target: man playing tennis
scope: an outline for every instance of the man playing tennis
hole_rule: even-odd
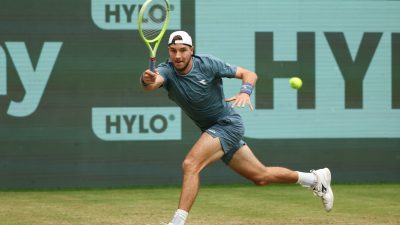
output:
[[[175,102],[192,119],[202,132],[200,136],[183,161],[183,181],[179,205],[169,225],[184,225],[189,212],[195,200],[199,189],[200,173],[205,167],[220,159],[236,172],[258,185],[264,185],[276,183],[298,183],[313,190],[315,194],[321,197],[325,210],[330,211],[333,206],[334,197],[331,187],[331,174],[328,168],[313,170],[309,173],[298,172],[281,167],[268,167],[262,164],[255,156],[247,144],[242,140],[244,133],[244,126],[240,115],[235,112],[234,107],[244,107],[248,105],[252,110],[253,108],[250,98],[258,76],[253,72],[238,66],[230,65],[211,55],[195,55],[191,37],[185,31],[178,31],[171,34],[168,41],[169,61],[159,64],[155,71],[146,70],[141,77],[141,84],[145,90],[155,90],[163,86],[167,91],[169,98]],[[237,95],[225,100],[222,83],[222,78],[234,78],[242,80],[242,85]],[[227,102],[232,102],[231,106]]]

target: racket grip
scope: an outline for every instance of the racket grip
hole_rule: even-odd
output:
[[[149,69],[153,72],[155,72],[155,68],[156,58],[150,58],[149,63]]]

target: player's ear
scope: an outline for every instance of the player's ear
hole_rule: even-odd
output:
[[[191,46],[192,55],[191,53],[192,57],[195,53],[194,46]]]

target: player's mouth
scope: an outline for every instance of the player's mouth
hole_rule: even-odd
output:
[[[183,61],[174,61],[174,66],[177,71],[181,72],[185,71],[188,66],[188,64]]]
[[[184,62],[182,61],[175,61],[175,65],[179,66],[177,65],[181,66],[184,65]]]

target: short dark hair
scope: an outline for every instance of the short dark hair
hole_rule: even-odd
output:
[[[183,40],[181,36],[179,35],[175,35],[177,36],[174,36],[170,44],[171,46],[171,44],[175,44],[175,41],[178,40]]]

